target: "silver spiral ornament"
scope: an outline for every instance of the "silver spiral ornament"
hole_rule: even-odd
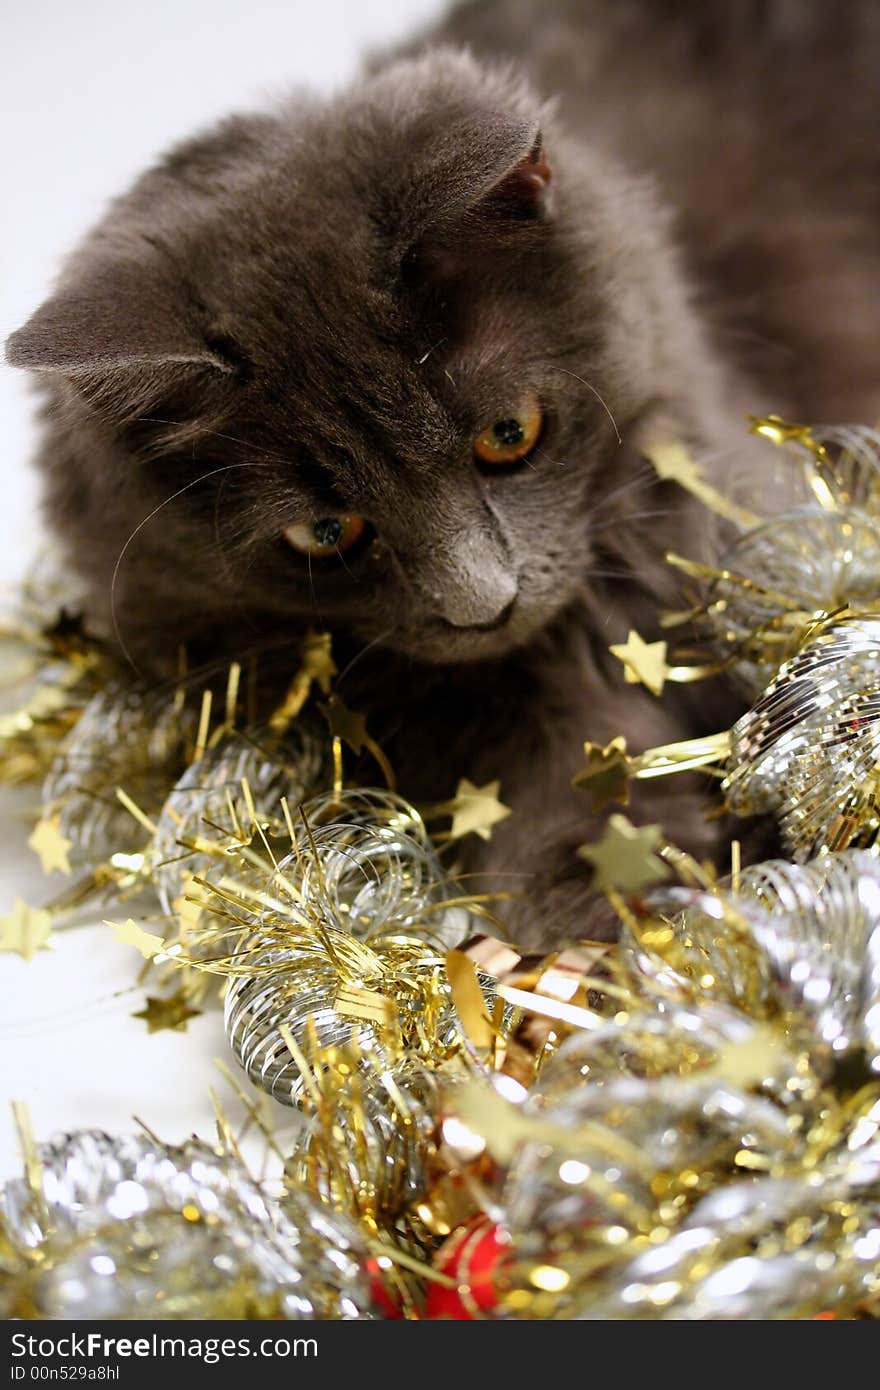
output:
[[[855,615],[823,625],[781,669],[762,695],[733,728],[724,789],[731,809],[744,816],[774,812],[786,847],[798,861],[823,851],[871,845],[880,827],[876,770],[880,762],[880,618]]]
[[[382,1093],[381,1074],[390,1070],[381,1036],[392,1025],[403,1043],[418,1050],[420,1034],[442,1051],[461,1036],[458,1018],[447,990],[438,979],[444,956],[422,941],[394,937],[353,954],[346,951],[338,936],[332,936],[329,949],[320,939],[285,950],[270,947],[251,956],[252,973],[232,975],[225,996],[225,1028],[232,1051],[252,1082],[283,1104],[296,1105],[303,1092],[305,1078],[281,1030],[288,1030],[308,1065],[319,1074],[327,1056],[352,1048],[360,1055],[365,1089]],[[351,989],[362,997],[351,999]]]
[[[783,662],[793,655],[803,628],[814,612],[833,613],[845,607],[856,609],[873,604],[880,595],[880,522],[854,507],[831,512],[812,507],[778,517],[742,536],[722,559],[719,576],[711,584],[704,610],[718,650],[736,657],[730,670],[752,699],[764,690]]]
[[[807,467],[808,475],[814,494],[824,507],[840,509],[850,506],[860,507],[876,515],[880,509],[880,433],[876,428],[860,424],[818,424],[809,429],[810,445],[796,437],[789,440],[787,446]]]
[[[335,1207],[358,1219],[380,1224],[387,1223],[411,1207],[426,1188],[428,1167],[438,1141],[442,1086],[440,1073],[417,1059],[390,1060],[367,1053],[368,1061],[378,1063],[355,1075],[339,1073],[332,1088],[324,1087],[327,1103],[307,1117],[285,1169],[294,1188],[307,1187]]]
[[[760,693],[785,661],[796,652],[803,628],[814,614],[872,608],[880,595],[880,432],[862,425],[817,425],[808,430],[783,426],[778,432],[764,430],[799,461],[813,495],[811,503],[747,531],[726,553],[710,586],[703,610],[717,650],[728,660],[732,674],[753,698]]]
[[[274,910],[300,920],[308,920],[349,933],[363,941],[396,934],[412,935],[443,950],[455,945],[466,935],[470,919],[466,908],[455,904],[460,895],[443,870],[418,811],[402,798],[384,790],[359,789],[320,794],[303,805],[297,817],[295,843],[280,863],[266,890]]]
[[[251,805],[274,839],[282,835],[289,845],[280,801],[285,797],[292,811],[321,784],[327,768],[327,738],[307,720],[301,718],[288,729],[283,742],[260,743],[259,739],[232,731],[190,765],[165,798],[152,846],[153,878],[163,910],[169,914],[194,875],[208,880],[230,874],[230,865],[223,852],[225,843],[233,844],[242,830],[246,836],[254,833]],[[236,864],[236,872],[241,875],[243,866]]]
[[[256,1183],[239,1160],[197,1141],[169,1148],[143,1135],[113,1137],[95,1130],[62,1135],[40,1148],[40,1200],[25,1179],[7,1182],[0,1207],[4,1237],[15,1258],[0,1297],[5,1316],[106,1319],[347,1318],[370,1315],[370,1296],[364,1270],[366,1251],[353,1225],[303,1192],[289,1193],[282,1202]]]
[[[871,1308],[880,1288],[880,1101],[876,1085],[880,1069],[880,861],[858,851],[821,857],[804,867],[775,860],[746,869],[730,887],[658,888],[645,902],[648,930],[624,932],[620,957],[631,1000],[586,1031],[572,1033],[549,1059],[515,1113],[521,1144],[497,1205],[510,1246],[503,1276],[515,1316],[596,1319],[802,1318],[833,1309]],[[478,1110],[472,1104],[464,1117],[473,1130]]]
[[[242,941],[226,992],[225,1021],[231,1048],[253,1082],[285,1104],[295,1104],[303,1088],[303,1075],[279,1028],[287,1027],[305,1057],[318,1064],[321,1054],[356,1044],[365,1054],[381,1053],[383,1032],[390,1027],[419,1053],[429,1038],[442,1047],[458,1035],[458,1020],[440,971],[446,951],[466,936],[471,920],[436,857],[417,811],[390,793],[361,791],[322,796],[302,806],[301,829],[293,849],[280,863],[265,889],[266,908],[256,933]]]
[[[194,717],[165,696],[153,695],[137,687],[114,685],[92,696],[53,763],[42,791],[45,813],[58,815],[61,834],[71,842],[69,857],[73,866],[83,867],[100,862],[113,852],[130,853],[143,848],[147,836],[142,825],[126,810],[115,794],[120,786],[147,816],[155,816],[161,808],[169,785],[186,764],[186,747],[194,732]]]
[[[831,1056],[862,1048],[869,1070],[880,1071],[880,858],[864,850],[820,855],[805,866],[781,860],[766,861],[740,871],[735,888],[702,889],[680,886],[658,888],[647,896],[652,910],[672,928],[672,943],[665,953],[665,986],[674,989],[683,978],[700,983],[705,992],[758,1018],[790,1014],[813,1048],[825,1048]],[[641,973],[654,973],[656,964],[627,930],[621,944]],[[650,1026],[666,1031],[673,1008]]]
[[[746,869],[739,878],[738,895],[752,897],[764,913],[754,926],[755,937],[772,976],[779,1003],[799,1019],[809,1021],[810,1034],[838,1054],[861,1048],[869,1070],[880,1073],[880,860],[868,852],[853,851],[821,857],[804,866],[775,859]]]

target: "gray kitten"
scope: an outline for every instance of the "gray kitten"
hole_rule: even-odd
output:
[[[464,851],[474,886],[519,894],[502,912],[511,931],[534,945],[608,929],[576,847],[599,830],[585,797],[570,788],[584,739],[604,741],[623,731],[634,748],[724,727],[734,712],[728,691],[706,687],[657,699],[625,681],[606,649],[634,627],[650,640],[658,608],[682,603],[666,549],[709,558],[720,544],[715,522],[673,485],[658,482],[640,451],[658,438],[685,442],[711,476],[755,504],[765,457],[745,433],[745,412],[772,409],[799,419],[878,415],[878,100],[880,9],[857,0],[674,3],[664,0],[487,0],[461,5],[406,53],[378,61],[346,93],[326,101],[297,98],[275,112],[235,117],[175,149],[118,201],[68,262],[54,295],[8,343],[9,361],[41,374],[46,403],[41,463],[51,522],[92,594],[92,614],[144,674],[167,676],[184,641],[198,664],[255,651],[280,684],[295,663],[298,635],[314,624],[332,628],[346,702],[367,712],[408,796],[434,803],[451,795],[461,775],[480,783],[498,777],[514,815]],[[709,854],[719,829],[705,822],[699,788],[649,785],[629,808],[634,820],[661,820],[679,844]]]

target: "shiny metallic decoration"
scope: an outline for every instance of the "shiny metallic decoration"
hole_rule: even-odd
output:
[[[771,812],[776,816],[786,848],[800,861],[820,852],[872,844],[880,827],[877,767],[880,763],[880,617],[848,616],[819,625],[793,658],[784,664],[755,705],[732,727],[724,788],[728,803],[737,814],[750,815]]]
[[[226,1030],[232,1049],[253,1082],[285,1104],[295,1104],[304,1086],[302,1071],[280,1029],[288,1028],[303,1056],[320,1068],[322,1054],[354,1045],[366,1052],[383,1047],[385,1035],[418,1056],[449,1045],[461,1032],[443,969],[446,950],[467,935],[471,917],[430,846],[423,823],[414,808],[388,792],[357,791],[323,795],[302,806],[294,847],[279,863],[264,891],[266,906],[255,934],[244,934],[231,964],[225,1007]]]
[[[382,1228],[407,1211],[426,1188],[430,1159],[436,1149],[442,1086],[440,1069],[424,1060],[395,1056],[377,1048],[369,1048],[356,1059],[345,1049],[323,1057],[324,1069],[317,1079],[321,1101],[311,1106],[285,1170],[293,1189],[306,1188],[356,1220]],[[338,1142],[343,1134],[348,1142]]]
[[[709,645],[695,662],[693,651],[682,651],[686,664],[668,668],[668,679],[690,681],[725,670],[739,680],[755,703],[730,731],[650,749],[627,760],[620,770],[642,779],[709,765],[723,765],[726,776],[723,785],[729,807],[742,816],[771,813],[778,817],[786,850],[801,862],[821,852],[871,846],[880,830],[877,766],[880,754],[880,432],[861,426],[794,427],[772,416],[754,423],[754,430],[796,454],[813,495],[813,504],[746,531],[716,567],[676,560],[685,572],[708,585],[704,601],[688,615]]]
[[[252,809],[273,839],[283,834],[289,845],[280,801],[284,796],[292,810],[320,785],[328,764],[327,738],[311,722],[302,717],[288,729],[283,739],[261,743],[258,737],[231,731],[190,765],[166,795],[151,848],[152,876],[163,910],[171,916],[180,897],[195,876],[210,880],[230,874],[230,867],[224,850],[256,834]]]
[[[353,1048],[365,1057],[372,1055],[374,1075],[382,1072],[382,1035],[389,1030],[397,1039],[393,1051],[410,1046],[428,1056],[434,1047],[448,1048],[460,1034],[460,1027],[442,971],[443,954],[415,938],[391,937],[373,947],[346,941],[337,933],[309,939],[304,935],[297,946],[252,951],[249,960],[250,973],[232,974],[225,995],[225,1028],[231,1048],[252,1082],[286,1105],[296,1104],[304,1088],[302,1068],[281,1031],[287,1029],[309,1066],[321,1070],[323,1057],[339,1049]]]
[[[875,603],[880,595],[880,519],[854,508],[830,512],[814,507],[779,516],[742,536],[726,554],[710,587],[704,612],[716,647],[733,659],[732,673],[751,698],[761,694],[783,663],[796,654],[804,628],[816,613],[832,613],[846,607],[858,609]]]
[[[165,696],[152,695],[141,688],[113,684],[92,696],[55,758],[43,788],[44,813],[58,816],[60,833],[71,842],[69,855],[72,866],[87,867],[99,863],[114,853],[130,853],[143,849],[148,838],[144,828],[119,801],[115,790],[121,786],[147,816],[159,814],[170,784],[187,764],[187,749],[194,730],[194,717]]]
[[[457,944],[467,932],[471,919],[458,891],[441,866],[420,815],[409,803],[392,793],[380,790],[356,789],[321,794],[305,803],[296,819],[294,846],[280,862],[267,890],[276,910],[298,920],[309,920],[347,932],[365,942],[397,934],[413,935],[443,950]]]
[[[738,895],[753,897],[766,915],[756,921],[753,934],[771,973],[778,1004],[791,1013],[797,1027],[808,1021],[811,1036],[819,1039],[837,1054],[863,1047],[871,1069],[880,1073],[880,861],[872,854],[855,851],[822,857],[805,866],[774,860],[751,867],[742,872],[737,887]]]
[[[143,1135],[114,1138],[95,1130],[60,1136],[39,1150],[40,1182],[37,1193],[24,1178],[7,1183],[0,1208],[3,1233],[17,1265],[0,1292],[0,1306],[9,1317],[122,1319],[343,1318],[370,1316],[370,1298],[364,1272],[365,1248],[351,1223],[303,1193],[289,1193],[282,1203],[261,1187],[238,1160],[195,1140],[169,1148]]]
[[[880,1310],[880,972],[880,862],[865,852],[850,852],[800,866],[774,861],[742,872],[736,889],[679,886],[651,893],[642,927],[625,930],[611,1013],[565,1039],[545,1065],[532,1092],[517,1099],[507,1124],[520,1140],[497,1204],[511,1243],[504,1274],[503,1305],[509,1316],[594,1319],[671,1318],[684,1320],[809,1317],[829,1309],[839,1316],[870,1316]],[[484,1137],[490,1149],[505,1129],[495,1112]]]
[[[830,510],[858,507],[876,516],[880,510],[880,432],[874,427],[858,424],[818,424],[806,430],[793,430],[785,445],[806,466],[807,478],[815,498],[823,508]]]
[[[779,669],[799,648],[805,629],[816,616],[845,609],[871,609],[880,597],[880,432],[861,425],[788,426],[773,418],[757,423],[758,432],[772,439],[799,462],[813,502],[748,530],[732,545],[713,574],[703,612],[715,646],[750,697],[758,696]]]

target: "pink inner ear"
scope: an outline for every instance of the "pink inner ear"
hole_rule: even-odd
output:
[[[492,203],[501,210],[520,214],[533,215],[543,211],[547,189],[552,177],[552,170],[545,157],[542,139],[539,137],[529,154],[510,169],[490,195]]]
[[[540,135],[531,152],[517,167],[521,175],[536,182],[541,189],[551,181],[552,171],[545,157],[542,139]]]

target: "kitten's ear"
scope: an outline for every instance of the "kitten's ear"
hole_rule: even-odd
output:
[[[147,247],[145,256],[88,260],[70,275],[27,323],[6,341],[6,360],[13,366],[69,379],[94,404],[123,419],[163,393],[172,377],[191,371],[235,374],[235,364],[208,342],[185,293],[161,258]]]
[[[538,120],[500,112],[486,112],[454,123],[433,141],[429,152],[410,180],[403,197],[409,231],[416,237],[443,234],[477,222],[492,223],[495,228],[544,220],[550,211],[551,173]]]
[[[475,210],[485,216],[511,220],[542,220],[549,216],[552,172],[544,150],[543,136],[539,128],[531,128],[529,132],[529,147],[527,153],[517,158],[496,183],[492,184],[473,205]]]

